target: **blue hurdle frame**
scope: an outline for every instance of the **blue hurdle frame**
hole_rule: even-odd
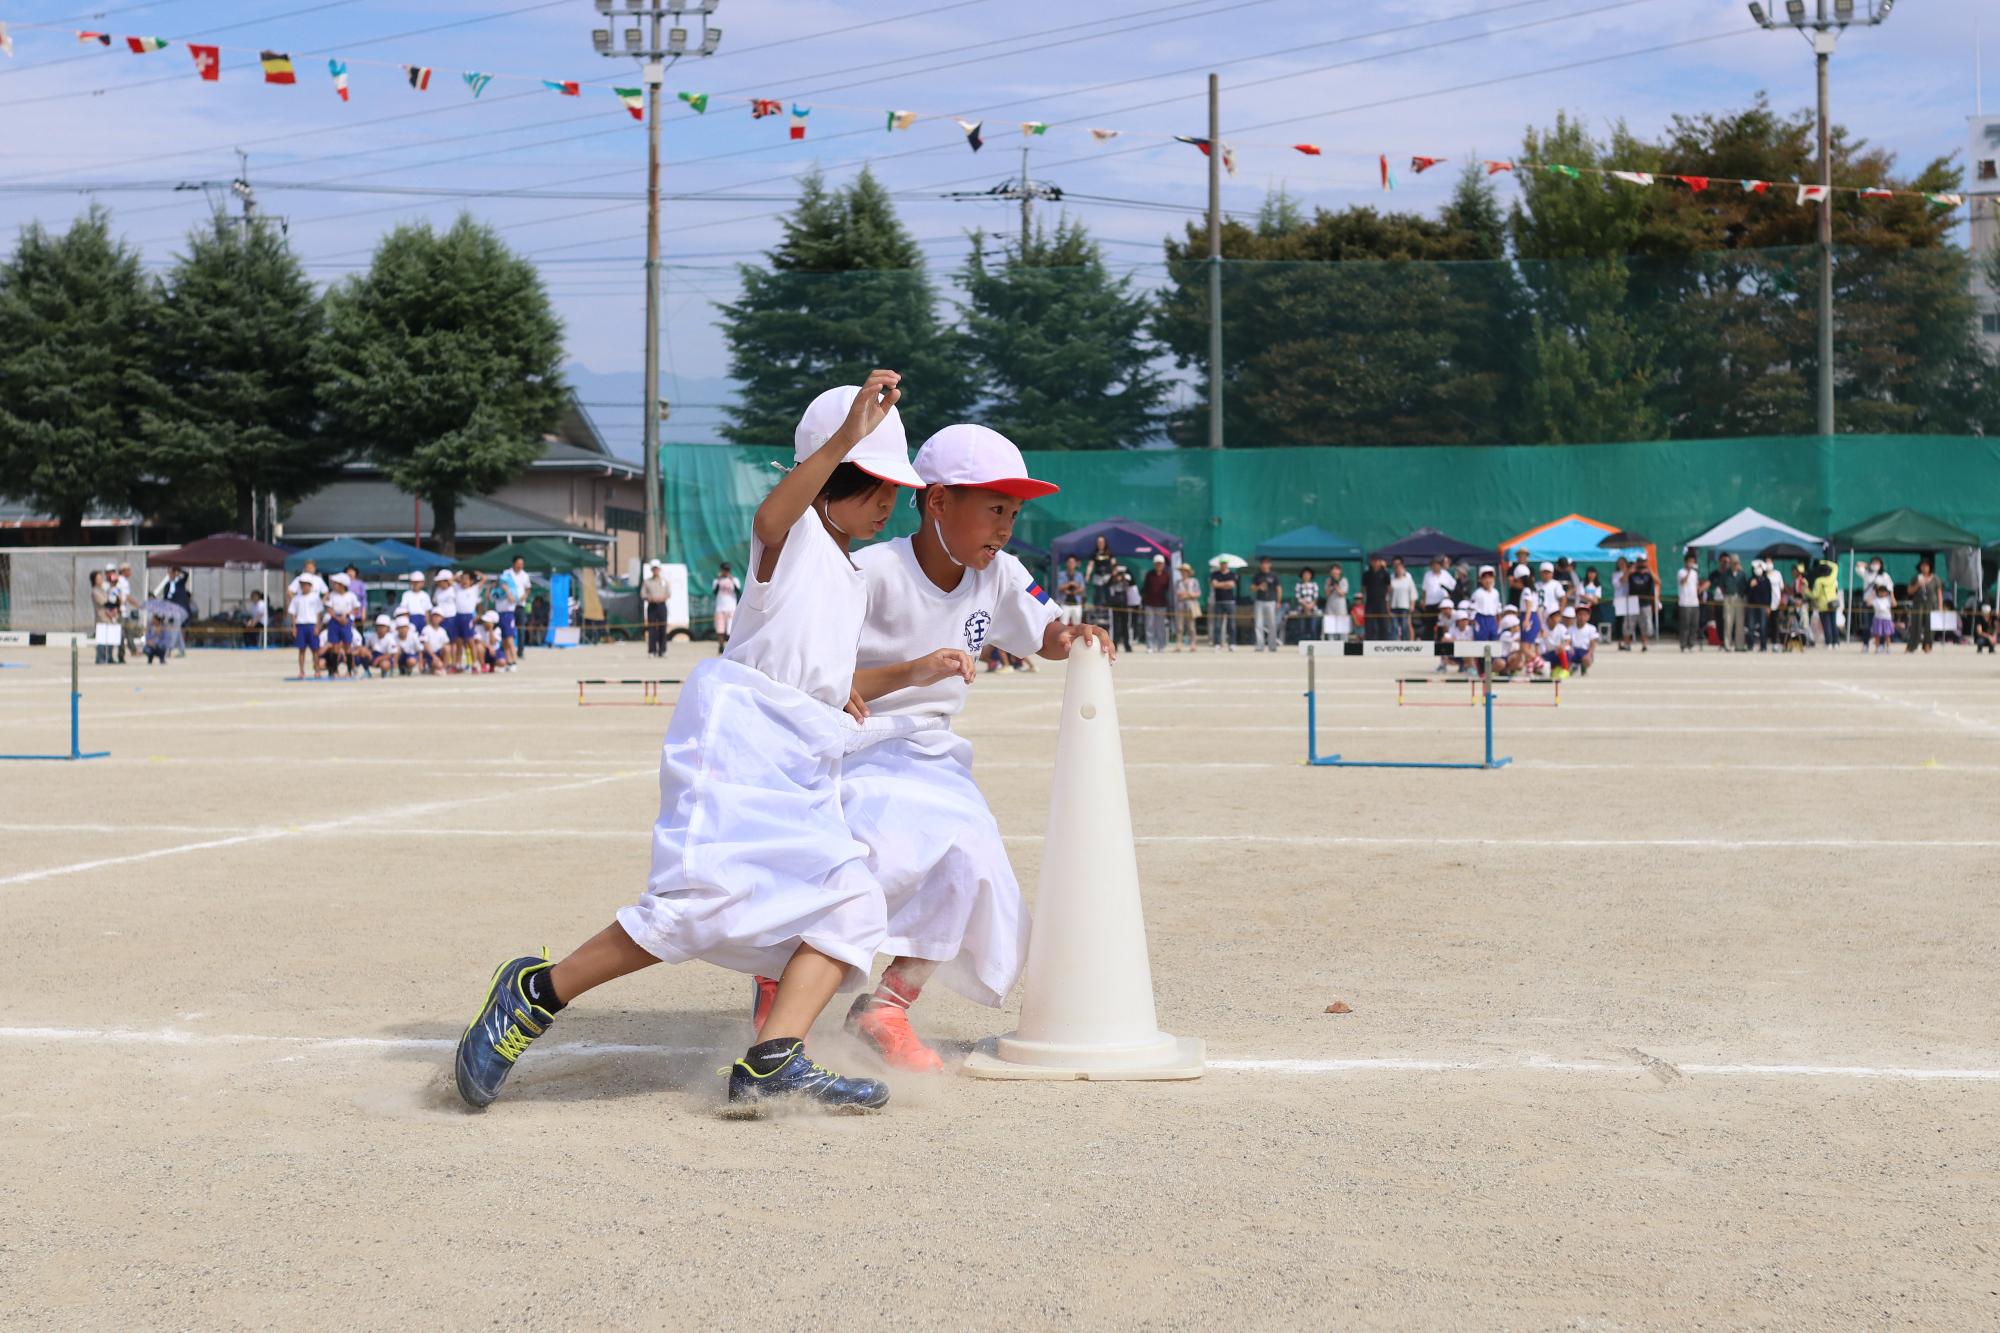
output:
[[[1308,725],[1308,766],[1405,769],[1492,770],[1511,764],[1511,757],[1496,757],[1494,751],[1494,687],[1490,672],[1490,659],[1484,645],[1479,645],[1480,674],[1482,693],[1484,756],[1482,760],[1461,762],[1435,761],[1368,761],[1348,760],[1339,755],[1320,755],[1317,746],[1316,645],[1307,644],[1306,651],[1308,670],[1308,687],[1305,693]],[[1444,655],[1445,645],[1413,645],[1398,642],[1392,656]],[[1376,644],[1343,644],[1343,655],[1367,655],[1365,651]],[[1417,646],[1418,652],[1407,651]]]
[[[80,696],[77,639],[71,638],[72,649],[70,707],[70,752],[66,754],[0,754],[0,761],[72,761],[109,757],[109,751],[83,752],[80,746]]]

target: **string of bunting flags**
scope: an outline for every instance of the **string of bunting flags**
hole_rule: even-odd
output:
[[[1535,171],[1576,180],[1592,175],[1640,187],[1672,186],[1699,193],[1728,185],[1753,196],[1792,190],[1797,205],[1817,203],[1832,193],[1851,194],[1870,201],[1912,196],[1949,209],[1963,205],[1964,197],[1957,193],[1854,186],[1832,186],[1746,179],[1739,180],[1538,162],[1475,158],[1489,175]],[[264,84],[297,85],[297,69],[288,53],[265,48],[246,48],[189,42],[185,44],[201,82],[220,82],[222,52],[256,50]],[[881,109],[821,102],[821,109],[869,112],[881,117],[885,133],[904,132],[927,120],[949,120],[964,137],[971,152],[978,153],[986,144],[986,121],[903,109]],[[785,115],[790,141],[805,141],[814,107],[773,97],[726,98],[746,106],[755,121]],[[528,82],[561,96],[578,97],[594,83],[483,71],[464,71],[461,82],[475,100],[496,80]],[[175,45],[171,39],[146,35],[119,36],[94,30],[75,30],[76,42],[108,49],[121,45],[134,55],[148,55]],[[1195,147],[1205,158],[1218,149],[1206,136],[1157,134],[1100,127],[1052,127],[1083,129],[1094,143],[1105,144],[1126,136],[1176,142]],[[432,66],[356,60],[351,63],[396,70],[410,91],[430,92],[435,71]],[[610,85],[609,90],[634,120],[644,120],[646,98],[643,88]],[[350,61],[334,57],[326,62],[334,95],[344,104],[350,100]],[[1340,155],[1374,157],[1378,187],[1386,193],[1398,188],[1397,175],[1388,153]],[[1239,146],[1276,149],[1318,159],[1330,151],[1314,143],[1245,143]],[[712,95],[702,91],[680,91],[675,98],[697,115],[707,115]],[[1419,154],[1406,158],[1409,175],[1420,175],[1453,159]],[[1053,125],[1040,119],[1015,122],[1023,139],[1046,137]],[[1224,141],[1218,146],[1221,165],[1232,177],[1238,171],[1237,145]],[[8,25],[0,21],[0,54],[14,56],[14,43]],[[16,24],[19,30],[55,27],[47,24]]]

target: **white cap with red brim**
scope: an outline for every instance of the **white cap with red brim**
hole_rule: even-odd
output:
[[[899,413],[892,405],[883,421],[847,453],[844,461],[881,480],[917,489],[924,484],[909,463],[907,438]],[[817,452],[841,428],[860,387],[848,385],[825,390],[808,405],[795,431],[795,462],[802,462]]]
[[[975,424],[963,423],[948,426],[935,433],[920,447],[915,460],[916,471],[927,485],[962,486],[990,490],[1024,501],[1043,497],[1058,492],[1059,486],[1030,477],[1020,450],[1008,438],[989,428]]]

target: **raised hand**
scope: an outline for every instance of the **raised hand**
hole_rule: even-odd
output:
[[[888,412],[900,399],[900,374],[892,370],[877,369],[870,372],[853,401],[837,438],[838,442],[850,448],[861,441],[886,419]]]

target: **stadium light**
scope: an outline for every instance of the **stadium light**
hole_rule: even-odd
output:
[[[627,54],[636,54],[643,50],[644,38],[643,30],[636,27],[626,30],[624,43]]]
[[[678,55],[685,54],[687,49],[688,33],[685,28],[676,27],[670,30],[666,48],[667,54]]]
[[[1854,16],[1854,0],[1834,0],[1834,12],[1836,21],[1842,24],[1852,23]]]
[[[699,54],[704,56],[713,55],[718,46],[722,33],[720,28],[705,28]]]
[[[1787,0],[1786,7],[1787,20],[1793,27],[1804,27],[1806,23],[1804,0]]]
[[[592,44],[595,51],[601,54],[609,53],[611,46],[611,35],[608,29],[592,29]]]
[[[1773,25],[1762,5],[1753,0],[1748,6],[1749,12],[1754,21],[1761,27],[1770,29]]]

